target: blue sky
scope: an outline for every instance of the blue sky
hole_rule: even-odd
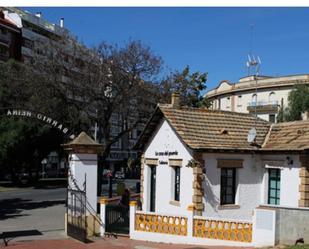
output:
[[[163,58],[166,70],[180,70],[188,64],[192,70],[197,70],[201,72],[208,72],[208,79],[207,86],[209,90],[215,87],[222,80],[238,81],[239,78],[248,75],[245,65],[250,48],[251,24],[255,24],[252,47],[253,53],[260,56],[262,63],[260,74],[273,76],[309,73],[309,8],[298,8],[294,7],[288,8],[250,8],[246,7],[238,8],[213,8],[209,7],[199,8],[133,8],[117,8],[99,7],[79,8],[69,7],[29,8],[25,7],[24,9],[34,12],[41,11],[45,19],[58,24],[61,17],[65,17],[65,26],[75,35],[88,46],[93,46],[103,41],[121,44],[129,40],[139,40],[151,47],[154,53],[159,55]]]

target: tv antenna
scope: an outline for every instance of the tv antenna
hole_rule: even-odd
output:
[[[248,59],[246,63],[246,65],[248,69],[248,76],[253,74],[253,79],[255,82],[255,92],[254,97],[252,100],[251,104],[254,108],[254,127],[249,130],[247,140],[249,144],[257,144],[255,140],[257,135],[256,125],[257,126],[256,122],[257,120],[257,106],[258,102],[257,93],[257,84],[261,63],[262,65],[261,60],[259,56],[257,56],[253,55],[252,51],[253,43],[253,33],[255,25],[256,24],[251,24],[250,46],[248,55]]]

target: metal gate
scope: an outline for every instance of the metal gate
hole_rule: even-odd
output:
[[[107,205],[106,208],[106,226],[105,230],[107,233],[124,234],[129,234],[129,225],[130,223],[129,218],[130,216],[129,211],[129,207],[122,206],[120,205]]]
[[[81,190],[76,190],[70,189],[68,188],[67,211],[67,235],[83,242],[87,242],[87,227],[86,206],[86,192]]]

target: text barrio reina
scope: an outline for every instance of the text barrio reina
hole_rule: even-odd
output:
[[[17,116],[30,117],[35,118],[48,124],[58,129],[63,133],[65,134],[68,132],[68,128],[67,128],[62,124],[55,120],[54,120],[51,118],[39,113],[35,113],[27,110],[22,110],[15,109],[11,110],[8,110],[7,112],[7,116]]]

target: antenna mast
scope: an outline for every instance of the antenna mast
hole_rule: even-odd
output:
[[[255,124],[255,126],[256,128],[257,110],[257,84],[259,72],[260,67],[261,63],[259,56],[257,56],[257,60],[254,55],[250,54],[248,54],[248,59],[247,64],[248,70],[250,73],[251,69],[255,71],[255,74],[253,74],[253,78],[255,81],[255,97],[254,102],[252,102],[254,105]]]

